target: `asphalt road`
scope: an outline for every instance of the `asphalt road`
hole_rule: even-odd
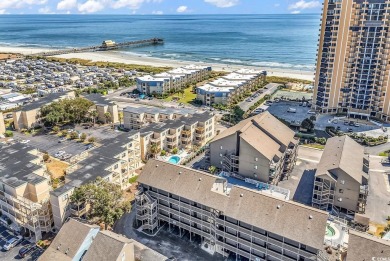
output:
[[[243,101],[238,104],[242,110],[246,111],[259,100],[268,94],[272,94],[277,88],[280,84],[274,83],[269,83],[263,88],[264,92],[257,97],[252,101],[251,102]]]

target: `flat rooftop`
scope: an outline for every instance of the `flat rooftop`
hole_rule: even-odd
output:
[[[206,84],[196,88],[199,89],[203,90],[207,92],[222,92],[229,93],[236,89],[235,87],[218,87],[208,84]]]
[[[20,143],[16,143],[11,145],[0,145],[0,180],[10,186],[15,188],[22,185],[26,183],[34,184],[38,184],[46,180],[46,178],[42,176],[35,174],[34,172],[44,168],[41,166],[30,162],[36,160],[37,160],[37,156],[28,153],[35,149],[28,145]]]

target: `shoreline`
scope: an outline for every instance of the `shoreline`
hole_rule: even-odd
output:
[[[54,57],[70,59],[70,58],[74,58],[90,60],[94,62],[111,62],[151,66],[164,67],[178,67],[190,64],[208,65],[217,71],[225,71],[229,72],[243,68],[255,68],[268,71],[268,76],[274,76],[294,78],[304,80],[314,81],[314,72],[308,71],[277,68],[262,67],[246,65],[241,65],[218,63],[210,63],[191,61],[186,61],[153,57],[134,53],[126,53],[118,51],[106,51],[104,52],[96,52],[74,53],[52,56]],[[20,53],[24,55],[30,55],[35,53],[52,51],[54,49],[44,48],[16,47],[4,46],[0,46],[0,52],[9,53]]]

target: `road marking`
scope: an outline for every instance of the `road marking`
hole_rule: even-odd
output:
[[[306,158],[303,158],[298,156],[297,159],[303,160],[306,161],[315,163],[319,163],[319,160],[315,160]]]

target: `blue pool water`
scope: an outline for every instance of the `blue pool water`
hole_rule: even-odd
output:
[[[175,155],[173,156],[171,156],[168,161],[170,163],[174,164],[178,164],[180,161],[180,157]]]

